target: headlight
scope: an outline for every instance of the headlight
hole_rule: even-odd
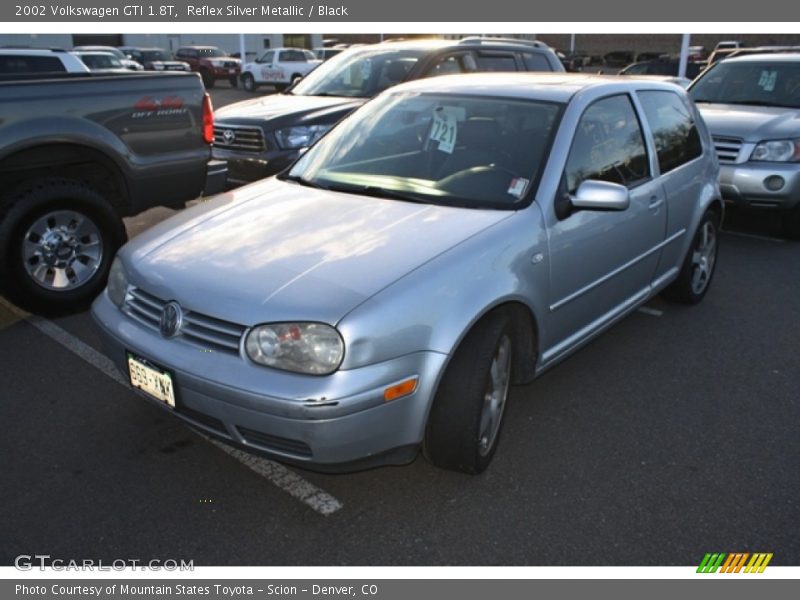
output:
[[[253,328],[247,336],[245,346],[247,354],[254,362],[278,369],[300,373],[322,375],[334,372],[340,366],[344,353],[344,342],[336,329],[328,325],[320,323],[278,323],[261,325]]]
[[[121,260],[117,257],[115,257],[111,266],[108,279],[107,290],[109,299],[118,307],[122,307],[127,293],[128,285],[128,278]]]
[[[331,124],[322,125],[300,126],[277,130],[275,133],[279,145],[284,149],[293,149],[307,147],[311,145],[315,142],[333,126]]]
[[[751,161],[776,162],[787,162],[800,160],[800,140],[772,140],[770,141],[763,141],[756,145],[750,157]]]

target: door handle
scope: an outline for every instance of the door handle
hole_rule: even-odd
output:
[[[656,196],[651,196],[648,208],[651,209],[656,209],[661,206],[664,202],[664,198]]]

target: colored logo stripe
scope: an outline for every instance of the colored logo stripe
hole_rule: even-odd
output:
[[[718,569],[720,573],[763,573],[773,556],[773,553],[755,553],[751,555],[750,553],[706,553],[696,572],[701,573],[716,573]],[[746,561],[750,558],[749,562]]]

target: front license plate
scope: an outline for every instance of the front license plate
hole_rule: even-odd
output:
[[[171,374],[151,367],[142,360],[130,354],[127,354],[129,370],[130,382],[132,386],[141,390],[160,401],[165,403],[174,409],[175,406],[175,395]]]

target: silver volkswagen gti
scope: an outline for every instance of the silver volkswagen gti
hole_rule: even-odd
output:
[[[164,221],[124,246],[115,260],[107,289],[95,301],[92,311],[108,353],[145,397],[202,431],[240,447],[287,462],[324,470],[344,470],[411,461],[420,448],[434,465],[476,474],[487,467],[497,446],[510,385],[528,382],[661,291],[682,302],[696,303],[706,294],[714,271],[722,206],[715,153],[705,126],[683,89],[668,83],[580,75],[488,74],[428,79],[390,89],[348,117],[302,156],[288,172],[219,196]]]

